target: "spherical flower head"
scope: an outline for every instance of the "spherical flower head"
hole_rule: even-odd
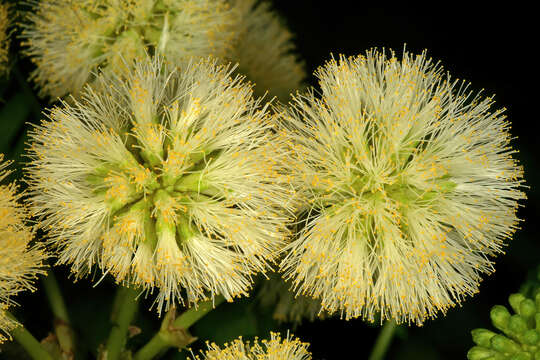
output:
[[[502,110],[491,111],[493,99],[471,94],[466,83],[454,80],[423,54],[415,56],[404,51],[402,60],[373,49],[364,56],[334,58],[316,72],[322,91],[320,100],[312,92],[295,98],[292,108],[283,115],[284,135],[289,138],[296,163],[292,168],[298,187],[305,197],[305,226],[288,248],[289,252],[281,264],[286,277],[294,280],[296,291],[321,299],[323,308],[331,313],[340,312],[345,319],[359,317],[372,321],[378,312],[381,319],[392,318],[397,321],[420,324],[477,292],[482,273],[491,273],[493,269],[489,256],[502,252],[505,241],[510,238],[518,226],[516,212],[519,200],[524,199],[522,169],[512,156],[516,151],[511,149],[509,127]]]
[[[158,58],[138,63],[127,79],[102,73],[94,90],[88,86],[81,100],[71,105],[64,102],[50,111],[47,119],[31,133],[30,164],[28,171],[32,207],[44,229],[49,230],[50,243],[59,249],[59,263],[70,263],[76,276],[84,276],[95,263],[118,281],[160,291],[157,296],[158,312],[172,301],[186,298],[190,304],[219,293],[231,302],[233,297],[246,294],[252,283],[252,275],[266,269],[282,247],[287,231],[291,186],[284,175],[282,145],[272,129],[272,119],[266,109],[253,99],[251,87],[239,77],[231,78],[232,67],[216,65],[213,60],[200,60],[182,68],[170,68]]]
[[[205,57],[209,55],[220,57],[227,55],[233,39],[232,25],[233,17],[226,0],[77,0],[46,0],[33,3],[35,9],[27,15],[29,24],[24,25],[23,36],[26,40],[26,53],[37,66],[31,76],[40,88],[40,95],[54,98],[63,96],[70,93],[77,96],[84,84],[93,80],[93,74],[98,67],[121,72],[135,58],[141,57],[148,53],[152,54],[159,53],[167,57],[169,61],[177,63],[195,56]]]
[[[43,273],[43,261],[46,256],[42,248],[38,245],[30,245],[33,235],[33,229],[26,225],[27,215],[27,210],[19,201],[21,195],[17,193],[17,186],[12,183],[7,185],[0,185],[0,342],[6,341],[9,331],[18,325],[13,319],[9,318],[5,312],[8,307],[15,304],[12,297],[25,290],[34,290],[32,282],[38,274]],[[0,154],[0,182],[9,174],[5,169],[10,163],[2,162],[4,154]]]
[[[269,279],[264,282],[258,294],[259,300],[262,306],[273,309],[273,318],[280,322],[292,323],[293,327],[301,324],[303,320],[313,321],[317,318],[324,318],[325,314],[321,314],[321,304],[319,299],[314,299],[310,297],[302,295],[297,295],[290,290],[290,283],[285,281],[279,274],[274,273],[269,275]]]
[[[229,343],[225,344],[222,349],[215,344],[208,344],[208,350],[204,353],[202,358],[198,355],[191,360],[308,360],[312,359],[311,354],[307,349],[309,344],[301,342],[297,339],[288,335],[286,339],[281,339],[280,335],[276,333],[271,333],[271,339],[259,341],[257,338],[253,343],[243,341],[241,337]]]
[[[519,293],[510,295],[509,302],[514,313],[513,315],[506,307],[499,305],[494,306],[491,310],[490,315],[493,326],[502,333],[496,332],[486,329],[481,328],[475,329],[471,332],[473,340],[476,345],[468,351],[467,356],[468,360],[475,360],[498,359],[502,360],[525,359],[536,359],[540,358],[540,330],[537,324],[540,317],[540,293],[536,292],[532,299],[525,296]]]
[[[267,92],[270,97],[276,96],[281,101],[289,101],[291,93],[303,87],[303,82],[306,77],[305,66],[295,53],[295,46],[293,40],[293,36],[276,12],[271,7],[271,3],[267,1],[259,2],[255,0],[231,0],[232,8],[236,15],[235,29],[236,41],[231,53],[231,61],[239,63],[238,72],[247,76],[249,80],[255,82],[255,95],[262,96]]]
[[[8,5],[6,4],[0,3],[0,75],[4,75],[7,71],[9,47],[10,43],[9,32],[9,25],[10,23],[9,18]]]

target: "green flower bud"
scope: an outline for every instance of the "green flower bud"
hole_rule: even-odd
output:
[[[486,347],[489,347],[491,338],[497,334],[487,329],[478,328],[480,329],[475,329],[471,331],[472,337],[474,342],[478,345]]]
[[[537,312],[538,311],[540,311],[540,293],[537,293],[534,298],[536,307]]]
[[[511,316],[508,325],[509,330],[513,332],[514,333],[520,334],[528,330],[527,324],[523,317],[520,317],[522,316],[516,314]]]
[[[532,360],[532,355],[528,353],[524,352],[521,352],[521,353],[513,355],[514,356],[510,357],[510,360]]]
[[[517,293],[509,296],[509,302],[512,308],[516,313],[520,314],[520,306],[521,302],[525,299],[525,296],[523,294]]]
[[[497,353],[493,350],[485,347],[479,346],[474,346],[476,347],[471,348],[467,354],[467,359],[470,360],[490,360],[495,359],[494,357]]]
[[[533,317],[536,312],[536,308],[535,303],[532,299],[526,299],[521,302],[520,307],[520,315],[528,319],[529,318]]]
[[[491,348],[500,352],[508,354],[514,354],[519,352],[522,348],[516,342],[502,335],[499,334],[492,337],[490,341],[491,345]]]
[[[495,305],[492,309],[490,313],[490,315],[493,325],[498,329],[504,331],[506,330],[511,316],[507,309],[503,306],[499,305]]]
[[[539,339],[540,339],[540,335],[537,331],[533,329],[528,329],[523,335],[523,342],[527,344],[528,345],[535,345],[537,344]]]

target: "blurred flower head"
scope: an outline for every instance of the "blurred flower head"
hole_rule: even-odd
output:
[[[275,333],[271,333],[271,339],[259,341],[257,338],[254,342],[245,342],[240,338],[224,345],[223,349],[219,348],[216,344],[208,344],[208,350],[204,353],[202,358],[198,355],[191,360],[311,360],[311,354],[307,349],[309,344],[301,342],[296,338],[288,336],[282,340],[280,335]]]
[[[11,299],[20,292],[34,289],[32,282],[38,274],[43,273],[43,261],[46,256],[41,246],[31,246],[30,243],[33,237],[33,229],[25,224],[28,216],[26,208],[19,202],[21,195],[17,193],[17,186],[12,183],[7,185],[0,185],[0,343],[7,339],[5,335],[9,336],[9,331],[18,324],[6,315],[7,308],[17,304]],[[2,162],[4,154],[0,154],[0,182],[9,174],[5,169],[9,162]]]
[[[239,63],[238,72],[246,75],[248,79],[255,83],[254,92],[261,97],[267,90],[270,97],[276,96],[280,101],[286,101],[290,99],[290,93],[300,89],[306,76],[304,64],[294,52],[295,48],[292,35],[276,12],[272,10],[270,2],[266,1],[259,2],[255,0],[232,0],[232,9],[238,19],[235,23],[236,42],[231,53],[231,61]]]
[[[73,0],[46,0],[33,2],[34,8],[28,15],[28,24],[24,25],[23,36],[27,47],[25,51],[37,67],[31,76],[40,88],[40,95],[56,98],[70,93],[76,96],[82,89],[84,84],[92,80],[93,74],[99,67],[116,71],[123,71],[126,64],[130,64],[133,59],[142,57],[147,53],[164,55],[169,61],[177,63],[193,56],[205,57],[209,55],[220,57],[227,55],[233,40],[232,23],[233,17],[226,0]]]
[[[7,72],[7,68],[9,48],[10,43],[9,32],[9,26],[10,22],[9,17],[9,9],[7,5],[8,4],[0,3],[0,76]]]
[[[516,151],[510,147],[509,123],[505,120],[504,109],[492,111],[493,99],[471,94],[465,82],[454,80],[423,54],[415,56],[405,51],[401,60],[372,49],[365,55],[330,61],[316,72],[322,91],[320,100],[313,92],[296,97],[291,108],[283,114],[284,136],[288,138],[297,163],[292,168],[296,185],[305,198],[305,226],[288,248],[289,252],[281,265],[286,277],[293,280],[297,292],[321,299],[323,308],[331,313],[339,311],[346,319],[360,317],[373,321],[375,314],[380,313],[381,319],[392,318],[397,321],[420,324],[477,292],[482,273],[492,273],[493,267],[489,257],[499,253],[518,227],[517,209],[519,200],[524,199],[522,168],[512,156]]]
[[[304,295],[297,295],[289,289],[291,284],[283,279],[279,274],[273,273],[264,282],[258,293],[258,297],[260,304],[264,307],[273,309],[273,318],[280,322],[292,323],[293,328],[302,323],[303,320],[313,321],[317,318],[325,318],[325,313],[321,314],[321,304],[319,299],[315,299]]]
[[[287,233],[289,206],[292,190],[284,173],[282,157],[286,156],[279,138],[271,131],[272,121],[266,109],[253,99],[251,87],[243,83],[241,77],[230,78],[232,67],[215,65],[213,60],[200,60],[180,69],[168,67],[158,59],[139,62],[126,79],[104,74],[98,77],[96,90],[87,86],[81,100],[71,105],[64,102],[50,111],[46,120],[31,132],[30,163],[28,173],[32,208],[41,221],[41,226],[49,231],[50,243],[59,250],[59,263],[70,263],[76,276],[84,276],[94,264],[113,275],[117,281],[137,285],[150,290],[158,287],[158,310],[175,300],[187,299],[190,304],[220,293],[228,300],[246,293],[252,284],[252,275],[267,269],[268,262],[277,256]]]

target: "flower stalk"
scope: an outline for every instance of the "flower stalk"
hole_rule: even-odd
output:
[[[24,326],[20,325],[11,331],[10,335],[22,346],[32,359],[37,360],[55,360],[41,345],[39,341],[24,327]],[[15,317],[9,313],[5,313],[10,317],[15,320]]]
[[[384,357],[391,343],[393,336],[398,325],[394,320],[390,320],[385,323],[382,328],[377,338],[374,346],[370,355],[369,360],[380,360],[384,359]]]
[[[119,359],[121,353],[125,346],[127,339],[128,328],[135,318],[138,307],[138,301],[137,297],[139,293],[137,289],[122,286],[118,288],[117,297],[111,318],[112,327],[105,348],[107,360],[115,360]]]
[[[211,300],[202,302],[196,306],[189,309],[183,313],[179,317],[175,318],[175,310],[171,309],[166,315],[162,323],[160,331],[142,348],[134,355],[133,360],[147,360],[152,359],[160,353],[171,347],[178,347],[180,350],[197,339],[193,337],[187,332],[187,329],[224,301],[224,296],[218,296]]]
[[[63,354],[67,356],[67,358],[72,358],[75,352],[76,346],[74,333],[72,329],[67,309],[62,294],[55,276],[50,268],[46,277],[42,278],[42,283],[52,311],[54,315],[54,330],[57,337],[60,348]]]

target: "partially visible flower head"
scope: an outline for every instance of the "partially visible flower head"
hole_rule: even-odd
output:
[[[32,283],[36,276],[43,273],[43,261],[46,256],[41,246],[31,246],[30,243],[33,237],[33,229],[25,224],[28,216],[26,208],[19,203],[20,196],[17,192],[17,186],[12,183],[8,185],[0,185],[0,342],[5,341],[11,329],[17,326],[16,322],[8,317],[5,313],[8,307],[16,304],[12,298],[19,293],[26,290],[34,290]],[[5,169],[9,162],[2,162],[4,154],[0,154],[0,182],[9,174]]]
[[[295,326],[301,324],[303,320],[314,321],[316,317],[323,318],[325,314],[321,314],[321,303],[319,299],[315,299],[304,295],[297,295],[290,290],[290,283],[285,281],[282,277],[277,274],[270,274],[269,279],[265,280],[258,294],[261,305],[273,309],[273,318],[281,322],[291,323]]]
[[[309,344],[302,342],[295,338],[288,335],[286,339],[281,339],[280,335],[276,333],[271,333],[271,339],[259,341],[257,338],[253,343],[245,342],[240,338],[224,345],[223,349],[214,344],[208,344],[208,350],[204,353],[202,358],[198,355],[191,360],[308,360],[312,359],[311,354],[307,349]]]
[[[489,257],[501,252],[505,243],[518,227],[517,209],[519,200],[523,199],[523,169],[512,156],[515,152],[510,146],[509,124],[500,110],[492,111],[493,99],[473,95],[465,82],[454,80],[423,54],[415,56],[404,51],[402,60],[372,49],[365,55],[330,61],[316,72],[323,93],[320,100],[312,93],[295,98],[293,107],[284,116],[284,136],[289,138],[297,163],[292,169],[298,188],[304,193],[307,218],[303,229],[288,248],[289,252],[281,265],[286,277],[292,279],[298,292],[321,299],[323,308],[331,313],[339,312],[346,318],[361,317],[372,321],[379,311],[382,319],[392,318],[397,321],[421,324],[478,291],[481,274],[494,271]]]
[[[499,333],[486,329],[480,328],[472,330],[472,338],[476,345],[469,350],[467,356],[468,360],[481,360],[498,359],[503,360],[526,359],[540,359],[540,330],[538,322],[540,317],[540,293],[536,292],[532,299],[527,297],[520,293],[510,295],[509,302],[514,313],[510,313],[507,308],[501,305],[495,305],[491,310],[490,315],[493,326],[503,333]]]
[[[247,76],[247,78],[255,83],[254,92],[261,97],[267,90],[271,98],[275,96],[282,101],[288,101],[291,93],[301,88],[306,75],[303,63],[294,52],[295,48],[292,34],[283,23],[276,12],[271,9],[271,3],[267,1],[258,2],[257,0],[231,0],[233,10],[237,16],[236,27],[236,42],[231,53],[231,61],[239,63],[238,72]]]
[[[69,94],[77,95],[86,83],[92,80],[92,74],[100,67],[120,71],[135,58],[143,57],[147,53],[151,54],[160,53],[172,62],[177,63],[193,56],[204,57],[211,55],[221,58],[227,54],[233,41],[232,24],[233,18],[229,6],[225,0],[71,0],[46,0],[33,3],[35,8],[28,16],[29,25],[25,25],[23,33],[27,47],[26,52],[38,68],[30,75],[40,87],[40,95],[56,98]]]
[[[9,48],[10,43],[9,32],[9,23],[10,25],[9,16],[9,10],[7,4],[0,3],[0,76],[7,72],[7,68]]]
[[[70,263],[76,276],[84,276],[95,263],[119,281],[149,289],[159,288],[157,300],[159,311],[173,301],[186,298],[190,304],[221,293],[229,302],[233,297],[246,294],[252,283],[252,275],[265,270],[281,249],[289,220],[286,211],[292,191],[282,168],[283,146],[271,130],[270,114],[253,99],[251,87],[243,83],[241,77],[230,78],[232,67],[216,65],[215,61],[201,60],[180,69],[167,67],[158,59],[139,62],[126,79],[104,74],[97,79],[97,91],[87,87],[81,100],[70,105],[65,102],[51,110],[47,119],[31,133],[30,164],[28,171],[32,207],[44,229],[49,230],[50,243],[59,249],[59,263]]]

